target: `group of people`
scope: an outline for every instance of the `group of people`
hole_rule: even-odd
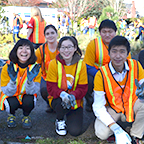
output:
[[[78,45],[78,42],[76,38],[72,36],[64,36],[57,43],[57,29],[52,25],[47,25],[44,29],[43,35],[46,40],[46,42],[42,44],[35,51],[34,44],[26,39],[20,39],[15,45],[9,55],[9,60],[4,66],[1,73],[1,86],[0,109],[5,110],[8,114],[7,123],[8,127],[16,127],[16,118],[15,111],[19,108],[23,109],[22,128],[31,128],[32,126],[31,119],[29,115],[35,106],[36,104],[36,99],[40,92],[48,107],[48,112],[54,111],[56,114],[55,129],[57,134],[62,135],[66,135],[68,131],[71,136],[78,136],[82,133],[83,121],[83,98],[86,98],[86,111],[93,111],[96,117],[95,123],[94,125],[95,135],[102,140],[105,140],[114,134],[115,138],[116,144],[138,144],[144,133],[144,71],[142,65],[137,61],[131,58],[129,41],[124,36],[116,36],[117,27],[113,21],[105,18],[100,24],[99,29],[100,36],[91,41],[87,46],[84,60],[81,59],[82,53]],[[123,116],[123,120],[133,124],[129,132],[123,129],[121,125],[117,123]],[[34,18],[33,23],[35,26],[35,21],[38,18]]]

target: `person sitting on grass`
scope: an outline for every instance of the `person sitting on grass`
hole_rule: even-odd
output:
[[[36,105],[36,101],[37,93],[38,95],[40,89],[41,73],[40,65],[36,63],[36,59],[37,59],[34,52],[34,48],[32,44],[29,40],[25,39],[21,39],[16,43],[14,47],[11,51],[9,55],[9,59],[10,59],[3,67],[1,73],[1,90],[2,90],[0,98],[0,110],[5,110],[8,114],[7,122],[7,126],[10,128],[16,127],[16,118],[15,111],[20,107],[23,111],[22,123],[22,127],[28,129],[32,127],[31,119],[29,115],[35,106]]]

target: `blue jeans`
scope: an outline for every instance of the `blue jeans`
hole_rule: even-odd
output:
[[[96,29],[90,28],[89,29],[89,37],[92,38],[94,34],[95,30]]]
[[[14,43],[16,43],[15,36],[16,34],[17,36],[17,38],[21,39],[21,36],[20,38],[19,33],[15,34],[14,32],[13,34],[13,39]]]

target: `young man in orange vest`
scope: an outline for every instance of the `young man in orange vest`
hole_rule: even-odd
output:
[[[116,36],[110,42],[108,50],[110,58],[110,62],[104,66],[100,67],[99,70],[95,76],[94,81],[94,96],[93,111],[96,117],[97,117],[94,126],[96,136],[103,140],[105,140],[114,133],[115,136],[116,144],[139,144],[140,140],[143,136],[144,132],[144,71],[140,63],[133,59],[126,59],[130,51],[130,45],[128,41],[125,37],[121,36]],[[126,121],[133,124],[128,134],[117,122],[122,119],[122,123]]]
[[[91,40],[86,49],[84,60],[85,64],[86,62],[88,77],[88,91],[85,97],[86,101],[86,110],[88,111],[92,111],[92,107],[93,99],[92,95],[93,89],[93,83],[94,77],[97,72],[99,67],[104,65],[110,62],[110,58],[108,54],[108,46],[113,37],[116,35],[117,28],[115,24],[112,20],[106,19],[102,21],[99,27],[100,37],[94,38],[96,39]],[[131,56],[130,54],[128,58],[131,58]]]

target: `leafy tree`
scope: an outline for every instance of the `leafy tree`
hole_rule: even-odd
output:
[[[7,5],[8,4],[8,0],[0,0],[0,5],[3,6]]]
[[[86,5],[85,11],[82,12],[82,17],[86,17],[95,15],[97,18],[98,19],[102,13],[103,8],[104,8],[109,5],[110,5],[110,4],[109,0],[96,0],[94,1],[93,2],[93,3],[90,1],[87,2],[87,7]]]
[[[122,18],[125,14],[126,16],[126,4],[125,6],[124,0],[109,0],[110,2],[110,6],[114,8],[114,11],[118,13],[119,18]]]
[[[8,0],[8,5],[19,6],[34,6],[40,3],[41,2],[43,1],[41,0]]]
[[[2,14],[5,12],[3,8],[2,7],[1,5],[0,7],[0,20],[2,18]]]
[[[108,6],[104,8],[102,12],[102,14],[99,18],[98,20],[98,24],[102,23],[100,22],[103,21],[105,19],[109,19],[114,21],[114,22],[118,21],[119,17],[117,12],[115,12],[113,8],[109,6]]]

